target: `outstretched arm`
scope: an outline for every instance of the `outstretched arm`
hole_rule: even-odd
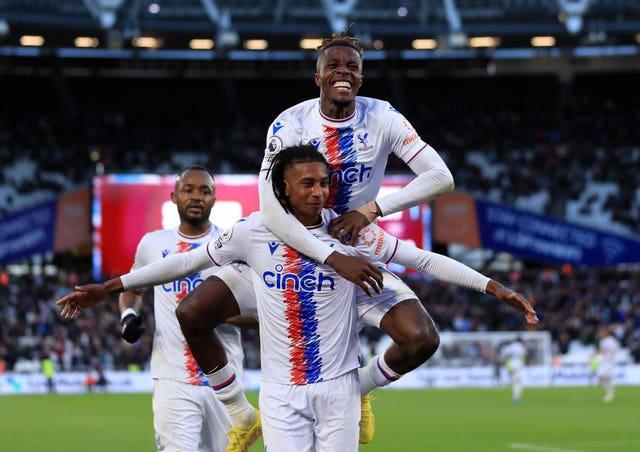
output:
[[[207,247],[203,246],[186,253],[173,254],[164,259],[155,262],[120,277],[111,279],[101,284],[93,284],[75,287],[75,291],[58,300],[56,304],[63,307],[61,312],[62,316],[68,319],[74,319],[85,309],[93,306],[105,300],[108,295],[122,292],[126,290],[139,289],[173,281],[209,267],[213,265],[207,253]]]
[[[498,282],[491,279],[487,285],[486,293],[493,295],[497,299],[520,311],[524,314],[527,323],[532,324],[537,324],[539,320],[533,308],[527,299],[522,295],[504,286]]]
[[[455,260],[443,255],[421,249],[407,242],[398,239],[396,254],[391,258],[392,262],[414,269],[442,281],[458,285],[462,287],[485,293],[490,279],[473,269]]]
[[[446,256],[420,249],[403,241],[399,241],[396,253],[392,258],[392,262],[412,268],[443,281],[451,283],[492,295],[497,299],[520,311],[524,314],[527,323],[532,324],[538,323],[538,318],[532,306],[525,297],[465,265]]]

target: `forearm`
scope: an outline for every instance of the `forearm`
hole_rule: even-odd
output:
[[[121,277],[119,278],[115,278],[105,281],[102,285],[104,289],[107,294],[117,294],[123,292],[125,289],[122,282]]]
[[[166,283],[188,276],[196,272],[210,267],[213,265],[207,254],[207,246],[202,246],[192,251],[185,253],[172,254],[165,258],[154,262],[146,266],[131,272],[120,277],[121,283],[123,290],[128,290],[139,289]]]
[[[442,281],[454,284],[483,293],[488,293],[489,288],[490,278],[465,265],[446,256],[420,249],[403,241],[400,241],[395,255],[392,260],[393,262],[419,271]]]
[[[416,159],[408,164],[417,175],[415,179],[398,191],[376,200],[383,216],[409,209],[414,206],[429,202],[437,197],[454,189],[454,180],[450,171],[442,159],[433,148],[427,146]]]
[[[486,291],[486,293],[496,297],[499,290],[505,289],[503,285],[500,283],[494,280],[490,279],[487,284]]]
[[[311,234],[293,215],[287,214],[278,201],[273,191],[270,181],[266,179],[266,175],[264,171],[260,174],[259,185],[260,211],[260,218],[263,224],[284,242],[295,249],[299,252],[308,256],[319,262],[324,263],[333,250],[329,245],[323,242]]]
[[[120,294],[118,303],[119,309],[121,313],[128,309],[132,309],[139,313],[142,306],[142,300],[141,291],[127,291]]]

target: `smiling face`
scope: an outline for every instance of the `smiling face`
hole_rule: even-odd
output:
[[[335,119],[341,119],[353,113],[355,106],[355,98],[362,84],[363,79],[362,72],[362,60],[359,54],[354,48],[344,45],[335,45],[323,50],[318,59],[315,80],[316,84],[320,89],[321,109],[324,114]]]
[[[313,226],[319,224],[321,211],[324,206],[329,193],[328,169],[325,163],[313,161],[293,163],[284,171],[285,195],[288,199],[291,210],[295,217],[305,226]]]
[[[208,172],[198,169],[188,169],[181,174],[176,181],[174,190],[171,194],[171,199],[177,206],[181,224],[181,230],[185,227],[198,228],[209,228],[209,218],[211,211],[216,199],[215,194],[215,182]]]

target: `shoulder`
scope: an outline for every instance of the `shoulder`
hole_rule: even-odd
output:
[[[150,244],[154,243],[163,242],[169,240],[175,236],[175,229],[160,229],[158,230],[152,231],[145,234],[141,239],[139,243],[140,245],[145,244]]]
[[[224,232],[224,229],[215,224],[212,223],[211,228],[211,229],[208,235],[210,238],[214,238],[218,236],[223,232]]]
[[[274,122],[283,121],[294,121],[299,120],[300,117],[305,115],[311,110],[316,107],[319,101],[316,97],[313,99],[309,99],[298,103],[286,109],[280,113]]]
[[[267,228],[262,224],[260,212],[256,211],[238,220],[234,225],[230,227],[227,231],[231,230],[235,230],[239,231],[243,235],[245,239],[249,239],[252,232],[267,230]]]
[[[168,254],[168,250],[173,247],[172,243],[175,243],[175,234],[174,230],[156,230],[145,234],[140,240],[137,246],[135,257],[135,265],[145,265],[165,255],[165,250]]]
[[[374,113],[375,114],[391,114],[395,115],[400,113],[387,101],[380,99],[362,96],[358,96],[356,100],[358,107],[362,108],[366,110],[368,114]]]

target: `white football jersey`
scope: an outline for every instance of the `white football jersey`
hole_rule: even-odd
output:
[[[154,312],[156,325],[151,358],[151,373],[153,378],[170,379],[190,384],[208,386],[208,382],[202,371],[198,366],[189,349],[175,314],[176,307],[189,292],[218,270],[213,267],[176,281],[154,287]],[[181,234],[177,228],[169,230],[158,230],[145,234],[139,243],[132,269],[136,269],[175,253],[183,253],[204,245],[219,236],[222,230],[213,224],[208,233],[197,237],[188,237]],[[224,324],[215,328],[225,348],[228,358],[239,373],[242,369],[243,353],[239,328]]]
[[[506,345],[502,350],[501,354],[506,360],[509,367],[513,369],[518,369],[524,367],[527,353],[526,347],[522,343],[518,341],[514,341]]]
[[[618,342],[613,336],[609,335],[599,341],[599,347],[601,354],[601,365],[613,365],[615,362],[617,352],[619,348]]]
[[[332,268],[306,257],[281,241],[260,222],[260,213],[253,213],[226,231],[216,240],[207,245],[207,251],[214,264],[221,265],[233,260],[245,260],[253,271],[254,285],[258,302],[263,380],[275,383],[300,385],[328,380],[343,375],[359,366],[358,357],[359,348],[355,294],[355,285],[339,276]],[[328,235],[327,228],[332,212],[324,209],[322,224],[308,230],[316,236],[345,254],[356,255],[378,261],[388,261],[397,250],[398,241],[373,224],[369,226],[356,248],[345,246]]]
[[[320,110],[319,99],[313,99],[302,102],[282,112],[271,125],[268,134],[262,171],[268,170],[273,157],[284,148],[304,144],[311,144],[324,154],[330,165],[330,193],[326,206],[341,214],[354,209],[376,198],[381,186],[389,154],[393,153],[408,164],[428,147],[408,121],[386,101],[357,96],[355,112],[351,117],[341,120],[334,120],[323,115]]]

